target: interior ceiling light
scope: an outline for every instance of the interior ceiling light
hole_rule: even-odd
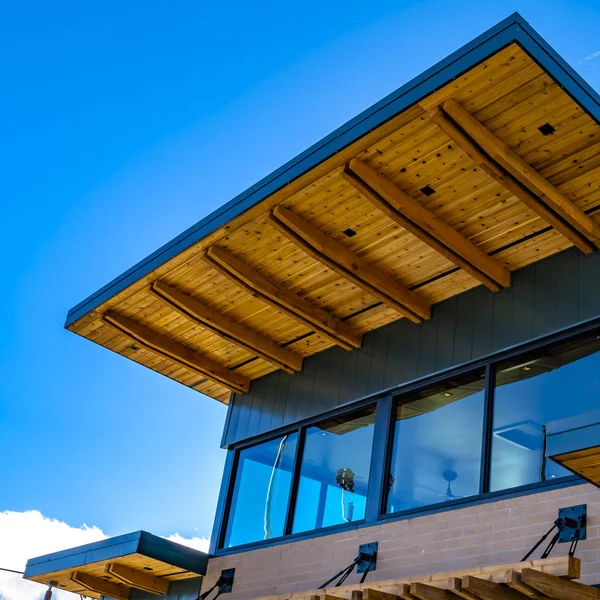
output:
[[[443,395],[446,397],[451,397],[452,395],[453,394],[449,392],[445,392]]]

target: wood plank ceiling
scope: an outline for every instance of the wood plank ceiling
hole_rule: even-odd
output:
[[[495,292],[510,285],[510,272],[573,246],[588,254],[600,244],[600,126],[516,44],[512,44],[324,162],[72,324],[70,330],[224,403],[232,392],[244,393],[253,380],[280,368],[293,374],[302,368],[302,359],[337,344],[349,351],[360,346],[362,334],[403,317],[416,323],[429,318],[432,305],[481,284]]]

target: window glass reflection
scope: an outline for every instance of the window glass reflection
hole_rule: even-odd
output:
[[[388,483],[386,512],[391,513],[439,503],[479,493],[483,423],[485,375],[482,371],[441,384],[423,391],[400,398],[397,402],[392,453]]]
[[[297,443],[297,432],[242,450],[240,454],[225,540],[225,548],[280,536],[284,534],[286,513],[290,494],[293,464]]]
[[[375,415],[375,408],[371,407],[363,411],[344,417],[339,417],[309,428],[306,434],[293,526],[293,532],[300,532],[364,519],[372,449]]]
[[[568,471],[553,461],[544,459],[547,423],[579,414],[598,408],[600,400],[600,337],[593,333],[502,364],[497,368],[494,398],[494,410],[491,475],[491,491],[500,490],[568,475]]]

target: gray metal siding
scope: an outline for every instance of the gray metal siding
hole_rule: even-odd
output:
[[[600,252],[587,257],[572,249],[513,273],[513,283],[510,288],[494,294],[482,286],[434,306],[431,320],[417,325],[402,319],[365,335],[362,348],[351,352],[335,347],[306,359],[302,372],[292,375],[279,371],[253,382],[249,394],[234,396],[230,407],[231,417],[224,439],[228,445],[320,413],[387,388],[411,381],[442,370],[478,359],[503,349],[564,328],[600,315]]]

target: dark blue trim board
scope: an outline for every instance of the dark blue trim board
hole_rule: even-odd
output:
[[[126,555],[137,553],[199,575],[206,575],[209,556],[205,553],[167,540],[144,531],[138,531],[38,557],[28,560],[23,578],[30,578],[66,569],[76,569],[88,564],[103,561],[117,559]]]
[[[357,116],[257,183],[194,225],[71,309],[67,316],[65,327],[69,326],[86,314],[94,310],[106,301],[238,216],[245,212],[357,140],[512,43],[517,43],[596,120],[600,122],[600,97],[531,27],[518,13],[515,13]]]

